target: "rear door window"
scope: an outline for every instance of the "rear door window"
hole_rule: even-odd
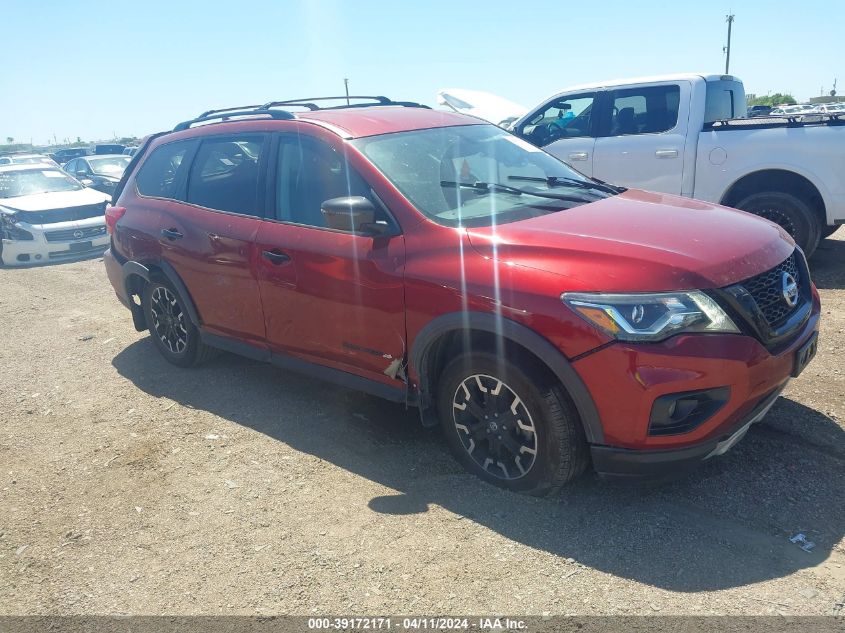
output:
[[[680,87],[676,85],[664,85],[662,86],[643,87],[610,91],[609,98],[611,108],[609,136],[663,133],[677,126],[680,101]]]
[[[264,135],[244,135],[207,139],[202,142],[193,161],[188,180],[187,191],[187,202],[212,209],[257,217],[262,215],[264,182],[262,157],[267,144]]]
[[[184,173],[187,164],[186,157],[196,145],[196,141],[190,140],[170,143],[157,147],[143,163],[136,178],[136,186],[139,194],[150,197],[178,199],[178,195],[180,184],[184,179]]]

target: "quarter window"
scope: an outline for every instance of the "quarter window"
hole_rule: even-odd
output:
[[[678,85],[668,85],[611,91],[610,95],[612,108],[610,126],[610,136],[632,135],[665,132],[675,127],[677,123],[680,99],[680,89]]]
[[[245,215],[260,216],[261,210],[259,184],[261,180],[261,156],[265,143],[263,137],[250,136],[248,137],[229,137],[222,139],[207,140],[202,142],[192,165],[187,186],[187,202],[212,209]]]
[[[176,198],[178,186],[182,171],[186,154],[194,143],[193,141],[178,141],[157,147],[144,162],[136,178],[136,185],[139,193],[144,196],[167,198]]]

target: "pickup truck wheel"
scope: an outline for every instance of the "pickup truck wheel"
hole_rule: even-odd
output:
[[[782,192],[760,192],[750,195],[736,204],[736,208],[758,215],[778,224],[788,232],[802,249],[807,257],[813,253],[821,239],[821,226],[814,212],[809,205],[794,195]]]
[[[520,367],[487,353],[473,353],[458,357],[445,368],[438,383],[437,404],[440,421],[450,449],[464,467],[484,480],[504,488],[535,495],[544,495],[554,492],[584,471],[588,463],[588,449],[580,421],[571,401],[559,385],[542,387]]]
[[[153,342],[167,361],[181,367],[189,367],[200,364],[212,356],[215,350],[201,342],[198,329],[193,325],[182,304],[182,299],[171,285],[166,283],[152,282],[147,284],[144,290],[142,303],[146,319]]]

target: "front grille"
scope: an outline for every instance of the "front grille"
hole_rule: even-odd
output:
[[[104,216],[106,202],[96,204],[47,210],[43,211],[21,211],[17,213],[19,220],[31,224],[38,225],[80,220],[93,217]]]
[[[64,242],[76,240],[88,240],[106,235],[106,226],[96,226],[94,227],[89,227],[73,229],[66,229],[47,232],[45,235],[47,242]]]
[[[768,323],[771,327],[775,328],[782,324],[792,314],[800,307],[800,299],[794,306],[790,306],[784,298],[783,281],[783,273],[788,273],[793,277],[800,287],[804,282],[800,277],[794,251],[786,260],[774,268],[743,282],[741,284],[752,297]]]

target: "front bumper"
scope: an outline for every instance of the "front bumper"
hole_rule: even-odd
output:
[[[657,477],[682,473],[692,469],[707,459],[724,454],[742,439],[752,425],[762,420],[776,401],[786,384],[784,383],[755,407],[746,417],[739,422],[733,431],[721,437],[712,439],[692,446],[678,449],[649,450],[637,450],[603,446],[592,446],[591,451],[594,468],[599,475],[606,477],[633,478],[642,477]]]
[[[658,475],[679,471],[726,451],[742,438],[750,425],[762,419],[790,378],[796,365],[796,354],[818,331],[820,306],[817,292],[813,289],[812,310],[808,319],[782,349],[773,354],[753,337],[741,335],[680,335],[659,343],[649,344],[616,343],[576,361],[573,366],[588,387],[601,419],[604,442],[591,447],[595,470],[603,475],[626,476]],[[655,401],[662,396],[728,387],[730,395],[722,406],[699,424],[687,432],[660,435],[649,431],[649,423]]]
[[[2,239],[2,249],[0,257],[4,266],[22,266],[52,262],[81,259],[101,253],[108,247],[109,237],[106,232],[104,217],[97,216],[80,220],[38,225],[19,222],[15,226],[33,235],[33,240],[16,240]]]

